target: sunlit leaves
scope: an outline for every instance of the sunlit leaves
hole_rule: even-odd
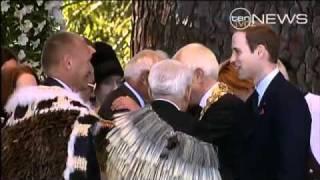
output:
[[[130,47],[130,43],[132,26],[132,14],[131,1],[107,0],[109,1],[76,1],[68,0],[64,2],[63,9],[63,13],[67,23],[67,28],[69,31],[76,32],[86,37],[92,41],[103,41],[108,43],[113,46],[113,47],[117,53],[119,59],[123,65],[129,60],[131,51]]]

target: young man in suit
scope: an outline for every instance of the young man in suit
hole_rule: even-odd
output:
[[[249,180],[304,180],[307,168],[307,156],[309,148],[310,128],[311,119],[307,104],[302,93],[283,78],[277,67],[277,62],[279,51],[280,41],[278,35],[269,27],[265,25],[256,25],[248,28],[242,31],[236,31],[232,37],[232,52],[231,62],[233,62],[239,71],[239,77],[243,79],[250,78],[254,80],[255,86],[255,91],[246,103],[252,108],[253,118],[248,130],[247,139],[243,156],[243,161],[241,173],[242,179]]]
[[[218,82],[218,74],[219,66],[216,57],[213,52],[202,44],[192,43],[183,47],[175,54],[173,58],[188,66],[193,71],[193,80],[190,104],[193,105],[198,105],[203,109],[199,115],[199,119],[195,133],[197,138],[210,143],[218,147],[218,153],[220,164],[220,171],[223,179],[235,179],[238,175],[239,165],[238,160],[240,156],[241,144],[241,128],[238,126],[244,121],[243,114],[244,103],[238,98],[230,93],[229,89],[225,84]]]
[[[44,47],[42,52],[41,63],[43,70],[47,77],[43,83],[43,85],[50,86],[58,86],[67,90],[78,93],[88,88],[88,83],[90,83],[90,77],[93,72],[93,68],[90,62],[92,55],[94,52],[93,48],[89,47],[81,36],[77,34],[69,32],[59,32],[50,37],[45,43]]]

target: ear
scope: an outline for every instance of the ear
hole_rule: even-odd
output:
[[[149,71],[143,71],[140,76],[141,82],[142,80],[143,85],[148,86],[148,79]]]
[[[265,46],[264,46],[260,44],[256,47],[255,52],[255,53],[260,57],[264,56],[265,52],[266,51]]]
[[[65,55],[64,54],[63,59],[62,63],[63,61],[63,66],[67,68],[67,70],[70,70],[71,69],[73,65],[72,58],[70,55]]]
[[[204,71],[202,69],[198,68],[197,67],[194,71],[194,78],[193,76],[194,80],[198,81],[202,81],[204,78]]]

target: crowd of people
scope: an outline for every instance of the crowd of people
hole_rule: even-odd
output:
[[[2,151],[1,162],[2,166],[1,179],[143,179],[264,180],[320,180],[320,96],[303,91],[291,84],[285,68],[279,59],[280,38],[268,25],[255,25],[243,30],[235,31],[232,36],[232,56],[219,64],[214,52],[201,43],[191,43],[182,47],[171,57],[162,50],[144,49],[133,56],[123,70],[113,47],[103,42],[92,42],[76,33],[68,32],[58,32],[47,39],[42,50],[41,67],[46,77],[41,81],[32,68],[19,62],[14,54],[7,48],[1,48],[1,119]]]

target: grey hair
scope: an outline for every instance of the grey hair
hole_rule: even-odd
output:
[[[163,96],[171,96],[179,98],[183,97],[188,86],[191,86],[192,82],[193,73],[192,72],[188,67],[181,63],[175,60],[167,60],[165,61],[159,62],[152,67],[148,78],[149,85],[151,90],[151,94],[154,99],[159,98]]]
[[[143,50],[138,53],[129,61],[124,70],[124,78],[131,78],[137,80],[140,76],[143,71],[150,71],[151,68],[153,64],[157,63],[159,61],[164,59],[159,53],[153,50],[148,49],[144,49],[146,50]]]

